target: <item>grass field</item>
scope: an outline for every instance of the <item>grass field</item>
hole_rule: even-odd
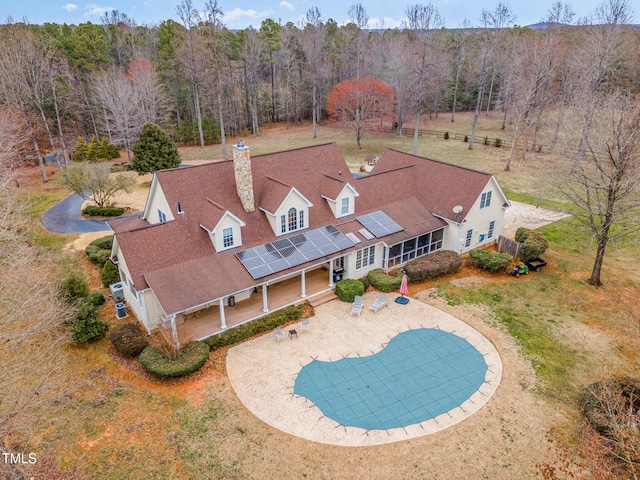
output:
[[[32,472],[36,478],[163,479],[219,478],[224,479],[311,478],[315,479],[384,478],[447,479],[462,478],[571,478],[592,478],[581,441],[583,428],[579,399],[585,385],[615,375],[638,375],[640,347],[640,275],[636,266],[639,250],[637,238],[609,248],[603,270],[603,288],[586,285],[595,251],[589,236],[569,219],[541,228],[550,243],[546,269],[517,280],[507,275],[488,275],[467,266],[461,274],[411,286],[410,293],[464,319],[469,318],[503,339],[497,347],[505,361],[505,379],[521,386],[522,402],[496,394],[496,401],[513,402],[512,411],[492,417],[493,409],[483,409],[461,424],[429,437],[379,447],[345,448],[314,444],[277,431],[250,415],[234,394],[224,371],[224,351],[214,352],[202,371],[181,384],[161,384],[146,377],[134,363],[118,360],[106,339],[87,346],[60,345],[60,367],[71,381],[65,396],[49,400],[35,418],[23,418],[5,444],[39,453],[39,463]],[[463,141],[421,138],[417,154],[494,173],[511,198],[540,206],[555,207],[563,205],[545,182],[546,156],[528,155],[526,163],[515,162],[510,173],[502,170],[509,150],[486,147],[479,141],[472,152]],[[319,126],[317,139],[311,138],[311,125],[299,127],[276,126],[263,129],[260,137],[244,139],[253,155],[327,142],[336,142],[352,170],[357,170],[367,154],[381,154],[386,146],[411,152],[413,138],[369,133],[363,138],[363,150],[356,150],[352,131]],[[34,218],[65,195],[63,188],[31,182],[29,188],[35,201]],[[445,114],[426,123],[426,129],[470,133],[470,115],[458,115],[455,125]],[[221,159],[220,146],[180,148],[183,162]],[[501,118],[482,118],[479,136],[509,138],[500,128]],[[90,275],[96,288],[99,277],[81,254],[71,252],[67,261]],[[37,233],[40,242],[54,249],[76,237]],[[528,413],[519,410],[529,397],[532,407]],[[105,307],[104,315],[115,324],[113,313]],[[471,422],[476,422],[475,438],[469,437]],[[463,281],[470,278],[479,279],[474,284]]]

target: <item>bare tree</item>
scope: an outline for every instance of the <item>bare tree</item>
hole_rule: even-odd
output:
[[[306,57],[306,64],[312,87],[312,120],[313,138],[317,137],[317,123],[320,115],[319,88],[321,81],[321,74],[322,66],[325,60],[323,57],[323,50],[326,31],[325,26],[322,21],[320,10],[316,7],[309,8],[305,15],[305,20],[306,24],[303,31],[302,42]]]
[[[597,244],[596,255],[591,275],[587,282],[600,287],[602,266],[607,246],[612,242],[640,230],[640,128],[640,99],[620,94],[609,96],[603,103],[598,115],[593,117],[592,133],[586,140],[589,155],[585,155],[585,160],[574,166],[572,172],[556,172],[554,181],[560,191],[575,207],[570,212],[582,226],[591,232]],[[575,106],[574,118],[581,115],[582,108]],[[567,121],[567,128],[570,128],[571,121]],[[572,135],[569,129],[566,135]]]
[[[552,84],[556,71],[557,55],[556,50],[557,44],[555,36],[528,35],[520,42],[517,50],[512,57],[513,61],[513,71],[518,73],[513,77],[513,132],[510,152],[505,167],[506,172],[510,170],[517,142],[525,135],[525,139],[522,151],[522,158],[524,159],[529,144],[527,135],[534,124],[536,133],[543,112],[551,103],[553,91]],[[533,139],[535,149],[535,133]]]
[[[29,231],[33,220],[27,215],[28,205],[18,195],[19,191],[14,188],[15,180],[11,171],[3,169],[0,173],[0,263],[0,362],[0,390],[2,394],[0,405],[0,451],[10,451],[5,443],[10,433],[17,430],[28,433],[40,406],[70,387],[61,377],[66,355],[57,347],[66,336],[62,324],[70,315],[69,308],[60,298],[58,286],[56,260],[51,254],[33,245]],[[21,468],[0,460],[0,477],[5,473],[11,478],[22,478]]]
[[[414,134],[413,153],[417,154],[417,144],[421,113],[425,105],[425,98],[426,94],[425,90],[427,83],[427,72],[428,68],[433,66],[433,62],[429,59],[432,30],[442,27],[443,21],[437,9],[430,2],[426,5],[415,4],[407,6],[405,13],[407,17],[406,25],[413,35],[415,48],[414,54],[415,58],[414,65],[414,73],[413,77],[416,84],[416,103],[414,107],[416,112]]]
[[[191,0],[182,0],[176,9],[178,15],[187,31],[186,35],[185,54],[183,58],[184,64],[189,76],[193,90],[194,107],[198,128],[200,144],[201,148],[204,148],[204,134],[202,124],[202,118],[200,102],[200,87],[202,72],[202,63],[198,51],[197,26],[200,19],[198,11],[194,8]]]
[[[123,174],[110,175],[110,165],[106,164],[99,164],[90,166],[85,164],[77,164],[68,168],[64,175],[65,182],[68,187],[83,198],[94,202],[100,207],[105,206],[114,195],[120,192],[131,192],[136,183],[134,178]]]
[[[219,43],[221,37],[220,33],[223,27],[221,19],[224,14],[218,4],[218,0],[208,0],[205,6],[205,14],[209,31],[209,37],[212,53],[214,75],[217,100],[218,118],[220,130],[222,155],[227,156],[224,111],[224,107],[222,99],[223,82],[222,82],[224,66],[223,57]]]
[[[479,50],[476,56],[479,62],[478,85],[478,93],[471,135],[469,141],[469,148],[473,150],[478,119],[482,106],[483,99],[487,85],[488,74],[491,70],[491,62],[500,38],[501,30],[508,26],[515,20],[515,16],[510,6],[500,1],[493,11],[482,10],[481,22],[483,26],[483,30],[480,35]]]
[[[356,78],[360,80],[362,73],[362,67],[361,66],[364,61],[364,51],[366,47],[367,39],[367,35],[362,31],[367,28],[368,28],[369,18],[365,8],[361,3],[356,3],[351,6],[348,11],[348,15],[349,21],[357,27],[355,34],[356,60]]]
[[[582,131],[575,160],[576,169],[583,160],[588,148],[588,138],[592,130],[593,119],[611,88],[621,80],[617,78],[622,72],[626,59],[625,53],[629,46],[630,36],[625,33],[625,27],[631,19],[631,8],[626,0],[606,0],[597,8],[593,21],[597,24],[581,29],[582,38],[576,43],[577,47],[571,67],[579,71],[581,81],[577,86],[580,96],[589,101],[584,104],[584,110],[581,121],[582,125]]]

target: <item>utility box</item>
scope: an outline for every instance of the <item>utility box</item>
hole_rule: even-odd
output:
[[[111,284],[109,287],[113,298],[116,303],[120,303],[124,301],[123,285],[122,281],[117,283]]]
[[[127,314],[126,307],[124,303],[118,303],[115,305],[116,309],[116,314],[118,318],[123,318],[127,316]]]

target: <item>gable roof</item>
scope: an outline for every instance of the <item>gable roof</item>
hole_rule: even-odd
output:
[[[201,226],[212,229],[227,212],[244,224],[242,230],[243,250],[276,240],[267,216],[261,211],[245,212],[236,191],[233,161],[227,160],[203,165],[156,172],[157,187],[162,190],[176,220],[152,225],[141,219],[112,223],[136,289],[141,290],[151,287],[166,314],[176,313],[287,274],[289,269],[255,280],[235,256],[237,248],[215,253],[208,234]],[[329,205],[323,198],[336,198],[348,183],[357,191],[356,216],[381,210],[404,229],[381,239],[366,240],[345,251],[356,250],[366,245],[383,241],[388,245],[446,226],[446,222],[438,217],[451,218],[453,205],[463,205],[466,214],[491,179],[491,175],[390,149],[383,153],[370,176],[354,179],[335,143],[331,143],[250,157],[256,205],[273,213],[294,189],[313,206],[309,211],[309,230],[334,224],[344,233],[355,232],[362,227],[353,216],[336,219]],[[185,213],[179,215],[174,211],[179,201]],[[289,270],[298,270],[307,264]]]

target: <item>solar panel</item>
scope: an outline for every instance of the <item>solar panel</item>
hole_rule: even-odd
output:
[[[352,232],[348,232],[347,234],[346,232],[346,236],[354,245],[357,244],[362,243],[362,241]]]
[[[355,244],[334,226],[331,225],[282,239],[235,253],[236,256],[251,275],[256,279],[311,261],[321,258],[351,247]]]
[[[357,217],[358,221],[377,238],[383,237],[403,230],[404,229],[383,212],[381,211],[376,211],[371,213]]]

